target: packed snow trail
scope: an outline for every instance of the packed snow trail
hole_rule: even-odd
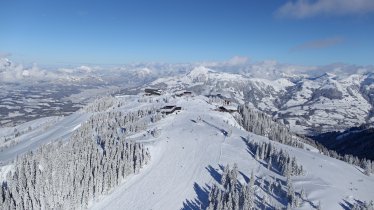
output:
[[[15,159],[17,156],[29,151],[34,150],[38,148],[42,145],[52,141],[63,139],[67,139],[69,135],[83,123],[90,115],[86,113],[77,112],[73,114],[63,118],[63,119],[48,127],[46,131],[44,127],[39,128],[34,131],[20,136],[19,138],[21,138],[20,142],[13,146],[11,146],[3,151],[0,152],[0,161],[6,163],[7,161]]]
[[[255,141],[270,141],[266,138],[249,133],[239,127],[231,114],[214,111],[214,106],[207,104],[203,97],[196,97],[189,100],[177,100],[169,103],[175,103],[183,108],[181,113],[169,115],[157,123],[157,127],[162,129],[161,135],[147,144],[151,153],[151,163],[141,170],[139,174],[131,177],[108,195],[94,201],[90,207],[94,209],[182,209],[188,206],[187,202],[207,206],[208,185],[219,182],[222,166],[237,164],[240,172],[239,180],[247,180],[252,170],[258,178],[269,176],[285,180],[285,178],[274,172],[268,170],[252,157],[248,152],[247,145],[241,138],[248,136]],[[298,162],[303,165],[307,175],[292,178],[297,193],[303,188],[306,192],[308,199],[312,202],[305,202],[299,209],[312,209],[310,205],[315,205],[321,200],[322,209],[334,210],[343,208],[339,203],[353,198],[363,200],[373,199],[374,187],[374,179],[365,175],[353,166],[338,160],[313,152],[280,144],[274,143],[277,148],[287,150],[291,156],[296,156]],[[232,128],[232,134],[226,138],[220,128],[227,130]],[[200,116],[210,124],[194,121]],[[350,181],[356,190],[352,191]]]
[[[162,134],[154,145],[150,145],[152,157],[151,164],[142,171],[140,176],[135,176],[117,190],[114,190],[109,199],[109,197],[104,198],[102,207],[99,202],[95,208],[105,208],[107,199],[115,209],[178,209],[188,197],[185,195],[189,195],[190,200],[194,197],[194,191],[193,186],[197,180],[205,180],[205,182],[197,183],[202,186],[212,178],[206,168],[212,163],[216,163],[220,156],[220,146],[222,143],[222,133],[213,128],[202,123],[194,123],[189,119],[195,119],[199,113],[191,113],[183,110],[180,114],[171,116],[162,121]],[[126,202],[125,206],[122,202]]]

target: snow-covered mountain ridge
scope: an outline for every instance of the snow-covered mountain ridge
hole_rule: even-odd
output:
[[[338,76],[332,73],[325,73],[319,76],[309,76],[305,74],[284,74],[276,79],[256,78],[245,76],[245,74],[235,73],[220,72],[201,66],[195,68],[185,75],[157,79],[150,85],[161,89],[172,90],[185,89],[193,91],[199,94],[209,95],[220,94],[228,98],[232,98],[237,101],[242,103],[246,103],[279,119],[283,119],[285,123],[289,125],[292,130],[298,133],[311,135],[323,132],[345,129],[374,121],[373,113],[374,97],[374,87],[371,73],[353,74],[346,76],[345,74]]]
[[[87,91],[91,93],[97,90],[106,88],[108,92],[150,84],[156,87],[167,90],[188,89],[200,94],[208,95],[219,94],[236,100],[242,103],[248,103],[254,107],[288,123],[295,132],[311,135],[336,130],[342,130],[368,123],[374,123],[374,87],[373,83],[374,68],[369,66],[364,67],[339,64],[317,67],[298,66],[282,64],[273,61],[250,63],[244,65],[194,64],[132,64],[117,66],[102,66],[86,65],[48,69],[40,68],[35,64],[28,68],[4,58],[0,58],[0,85],[5,91],[0,96],[5,95],[4,101],[15,96],[9,92],[20,88],[27,89],[42,86],[41,90],[51,84],[61,86],[56,89],[67,90],[62,93],[57,92],[56,95]],[[19,113],[4,104],[0,113],[3,118],[1,125],[11,125],[12,121],[24,122],[36,118],[30,117],[23,112]],[[68,95],[63,104],[70,99]],[[38,114],[33,110],[32,115]],[[19,100],[18,97],[10,100]],[[71,91],[68,87],[74,87]],[[54,111],[51,115],[57,115]]]

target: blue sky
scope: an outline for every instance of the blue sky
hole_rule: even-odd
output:
[[[249,0],[162,0],[105,1],[57,0],[0,0],[0,55],[9,57],[17,62],[47,64],[77,64],[82,63],[105,64],[119,64],[137,62],[189,62],[226,60],[234,56],[244,56],[253,61],[274,60],[284,63],[312,65],[321,65],[339,62],[362,65],[374,64],[374,0],[295,0],[291,1]]]

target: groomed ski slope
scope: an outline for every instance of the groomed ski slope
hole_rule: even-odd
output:
[[[0,160],[2,163],[6,163],[11,160],[15,159],[17,156],[36,149],[42,145],[50,142],[63,139],[67,139],[73,131],[77,129],[90,115],[90,113],[77,112],[68,116],[56,118],[56,119],[51,121],[50,118],[43,118],[36,120],[34,120],[16,127],[20,130],[24,130],[29,126],[36,129],[31,130],[31,131],[21,135],[15,139],[18,143],[7,148],[0,152]],[[3,135],[10,133],[9,131],[14,129],[7,128],[3,128],[4,133],[0,129],[0,134]],[[44,126],[37,126],[41,124]]]
[[[208,104],[204,96],[197,96],[192,98],[178,98],[168,102],[182,107],[182,111],[176,114],[169,115],[152,126],[162,129],[161,135],[157,138],[141,140],[150,148],[151,156],[151,162],[137,175],[130,177],[122,184],[109,194],[98,199],[90,205],[90,209],[160,209],[164,210],[171,209],[194,209],[191,203],[204,204],[208,202],[206,189],[218,180],[222,171],[220,167],[237,163],[240,172],[239,181],[248,181],[252,170],[258,178],[269,176],[286,180],[277,174],[268,170],[249,154],[246,143],[241,139],[248,137],[256,141],[267,141],[269,139],[243,131],[230,114],[214,111],[215,106]],[[322,209],[332,210],[337,209],[343,209],[342,205],[347,201],[352,202],[356,199],[363,201],[374,200],[374,176],[369,177],[363,174],[359,168],[346,163],[317,153],[280,144],[274,142],[277,149],[282,148],[288,150],[291,156],[296,156],[297,162],[302,165],[306,171],[306,176],[292,177],[296,192],[300,192],[301,188],[305,190],[307,197],[312,203],[305,202],[300,209],[313,209],[311,205],[317,205],[320,200]],[[227,131],[232,130],[232,135],[226,138],[221,131]],[[258,194],[264,193],[259,191]]]

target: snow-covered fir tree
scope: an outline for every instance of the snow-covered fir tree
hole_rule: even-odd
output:
[[[352,209],[353,210],[374,210],[374,201],[369,201],[371,202],[357,202],[353,204]]]
[[[228,164],[223,171],[221,182],[222,186],[217,185],[213,185],[211,191],[209,195],[209,201],[208,210],[216,210],[235,209],[240,210],[255,209],[254,201],[255,199],[254,187],[249,184],[242,185],[238,183],[237,178],[238,180],[238,169],[235,164],[232,170]],[[255,182],[253,180],[251,183]]]
[[[304,148],[304,144],[301,142],[295,139],[294,135],[291,133],[287,127],[279,122],[274,121],[271,117],[262,112],[256,111],[244,105],[239,105],[238,111],[241,117],[238,121],[246,130],[262,136],[268,137],[270,140],[277,141],[284,144],[290,145],[295,147]]]
[[[307,200],[302,198],[301,194],[306,192],[296,192],[292,183],[288,177],[286,182],[279,180],[275,181],[273,177],[262,177],[257,178],[252,171],[248,183],[240,183],[238,177],[239,172],[236,165],[231,169],[228,164],[224,169],[220,182],[220,184],[214,184],[211,188],[209,196],[209,204],[207,208],[209,210],[238,209],[238,210],[261,209],[271,209],[296,208],[300,207],[303,202]],[[271,198],[275,198],[284,199],[285,203],[281,204],[274,204]]]
[[[20,157],[15,161],[14,172],[8,174],[0,189],[0,209],[70,209],[87,207],[91,201],[101,195],[105,194],[110,190],[121,183],[128,175],[136,173],[149,161],[150,157],[149,151],[144,145],[126,140],[126,132],[135,132],[146,127],[146,122],[150,122],[150,116],[154,115],[156,111],[151,108],[125,114],[121,112],[107,112],[94,115],[76,131],[72,135],[66,143],[60,141],[55,143],[44,145],[34,152],[30,152]]]
[[[283,175],[287,177],[292,176],[304,175],[305,171],[304,172],[303,166],[298,164],[295,157],[291,157],[286,151],[282,150],[278,150],[273,146],[271,142],[267,143],[266,142],[258,143],[254,141],[247,139],[247,144],[249,148],[256,158],[258,160],[262,160],[266,161],[268,165],[268,169],[276,169]]]
[[[286,126],[279,122],[274,120],[269,116],[262,112],[257,111],[245,105],[239,105],[238,110],[240,117],[236,119],[241,125],[245,129],[256,134],[268,137],[271,140],[295,147],[304,148],[304,144],[308,144],[318,149],[321,153],[334,158],[345,161],[345,162],[361,167],[366,175],[369,175],[374,172],[374,162],[366,159],[365,158],[361,159],[352,155],[339,155],[336,151],[330,150],[325,147],[317,142],[307,138],[298,136],[292,133]]]

